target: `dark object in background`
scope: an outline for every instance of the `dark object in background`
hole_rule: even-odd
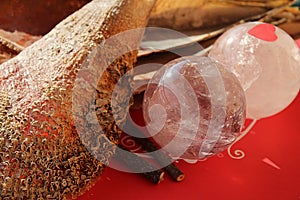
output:
[[[292,5],[299,8],[300,8],[300,0],[299,0]]]
[[[43,35],[50,31],[53,27],[69,15],[80,8],[91,0],[66,0],[64,1],[58,0],[2,0],[0,2],[0,28],[12,32],[16,30],[28,33],[34,35]]]

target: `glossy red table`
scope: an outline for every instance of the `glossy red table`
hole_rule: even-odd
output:
[[[174,182],[168,176],[158,185],[154,185],[150,183],[140,175],[122,172],[107,168],[103,175],[96,185],[82,196],[77,199],[82,200],[94,200],[99,199],[114,200],[119,199],[126,200],[141,199],[145,200],[184,199],[203,199],[208,200],[221,199],[268,200],[285,200],[300,199],[300,97],[300,93],[293,103],[286,109],[277,115],[264,119],[259,120],[252,130],[241,140],[232,147],[232,150],[240,149],[245,152],[245,157],[241,159],[234,159],[228,156],[226,151],[195,164],[189,164],[181,161],[177,164],[184,172],[187,178],[182,182]],[[134,111],[132,116],[137,116],[141,113]]]

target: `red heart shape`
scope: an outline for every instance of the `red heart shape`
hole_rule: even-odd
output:
[[[300,48],[300,40],[299,38],[296,42],[299,48]]]
[[[263,23],[265,24],[260,24],[254,27],[248,31],[248,35],[249,34],[259,39],[266,41],[272,42],[277,40],[278,38],[275,32],[276,31],[276,27],[274,25],[270,24]]]

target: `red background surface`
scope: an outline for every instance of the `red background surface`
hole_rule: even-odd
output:
[[[300,199],[300,120],[300,93],[293,103],[286,109],[277,115],[264,119],[259,120],[252,130],[241,140],[233,146],[232,150],[239,149],[243,150],[246,154],[244,158],[237,160],[230,158],[226,152],[214,156],[196,164],[188,164],[183,161],[178,162],[178,166],[185,173],[186,177],[184,181],[178,183],[171,180],[168,176],[158,185],[154,185],[139,175],[122,172],[107,168],[103,175],[94,187],[78,199],[83,200],[91,199],[92,200],[100,199],[113,200],[117,199],[128,200],[145,199],[143,200],[171,199],[175,200],[180,199],[224,199],[265,200],[285,200]],[[262,160],[269,159],[281,169],[274,167]],[[137,117],[139,113],[133,111],[133,116]]]
[[[158,185],[154,185],[140,175],[127,173],[108,168],[106,170],[97,184],[77,200],[94,200],[99,199],[114,200],[118,199],[127,200],[161,200],[170,199],[175,200],[188,199],[195,200],[193,199],[213,200],[217,199],[234,200],[238,199],[249,200],[289,200],[300,199],[300,94],[288,108],[276,115],[271,117],[259,120],[252,130],[241,140],[232,147],[232,150],[241,149],[246,153],[244,158],[237,160],[230,157],[226,151],[195,164],[189,164],[181,161],[177,164],[187,177],[183,182],[174,182],[166,175],[164,180]],[[141,113],[134,111],[132,116],[138,118]],[[275,167],[263,161],[268,160],[275,164]]]

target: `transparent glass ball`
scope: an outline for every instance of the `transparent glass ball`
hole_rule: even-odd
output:
[[[285,109],[294,99],[298,94],[300,86],[300,51],[295,41],[285,32],[281,29],[270,24],[258,22],[251,22],[236,26],[230,29],[218,38],[209,54],[210,57],[223,64],[229,70],[237,76],[245,92],[247,103],[247,117],[254,119],[259,119],[273,115]]]
[[[223,66],[212,59],[207,57],[193,56],[179,58],[170,62],[156,72],[148,84],[144,97],[143,111],[147,129],[157,144],[171,155],[175,159],[181,158],[191,160],[200,160],[225,150],[229,145],[233,143],[238,136],[244,124],[246,106],[244,92],[237,78]]]

